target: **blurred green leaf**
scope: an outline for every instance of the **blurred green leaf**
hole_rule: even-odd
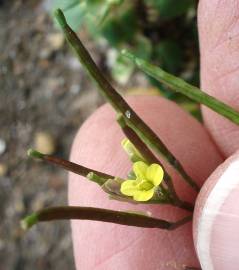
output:
[[[149,60],[152,54],[152,44],[150,40],[144,36],[139,34],[135,36],[135,44],[133,48],[135,55],[145,60]]]
[[[55,10],[57,8],[59,8],[65,11],[66,10],[69,8],[71,8],[75,7],[81,3],[79,2],[83,2],[79,0],[53,0],[52,3],[52,9]]]
[[[114,80],[123,85],[127,83],[133,72],[134,68],[135,68],[133,63],[124,57],[120,54],[118,54],[113,65],[111,69],[111,74]]]
[[[74,31],[78,30],[80,25],[84,22],[85,16],[87,13],[87,7],[85,1],[81,1],[81,3],[79,3],[79,0],[54,0],[52,6],[52,10],[55,10],[56,8],[60,8],[63,10],[67,20],[69,24]],[[55,25],[58,27],[58,24]]]
[[[116,47],[122,43],[125,42],[130,42],[134,36],[134,35],[137,30],[137,26],[136,22],[137,20],[136,16],[135,11],[132,6],[129,6],[129,8],[125,10],[124,9],[120,12],[116,14],[112,13],[110,17],[105,21],[101,28],[101,32],[102,34],[108,41],[111,45]]]
[[[65,15],[67,19],[69,24],[73,29],[73,30],[77,31],[82,23],[84,23],[84,21],[86,13],[86,6],[84,2],[70,9],[67,9],[65,13]]]
[[[187,12],[190,7],[194,4],[194,0],[147,0],[145,1],[153,5],[154,7],[158,9],[159,13],[161,18],[169,19],[180,16],[181,15]]]
[[[123,0],[85,0],[87,7],[87,11],[91,16],[90,20],[91,28],[92,30],[92,23],[94,23],[94,29],[99,31],[102,25],[106,20],[109,15],[119,8],[119,6],[125,1]],[[88,23],[88,21],[85,22]]]
[[[182,50],[179,45],[175,42],[170,40],[164,40],[154,47],[154,54],[155,58],[162,68],[169,72],[174,74],[179,70],[182,65],[183,58],[183,54]]]
[[[95,18],[97,21],[107,9],[109,5],[108,1],[104,0],[86,0],[87,12],[91,13]]]

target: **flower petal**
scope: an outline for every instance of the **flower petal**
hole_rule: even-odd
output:
[[[139,182],[137,186],[139,190],[143,191],[147,191],[155,187],[154,186],[154,185],[151,181],[143,180]]]
[[[136,191],[138,191],[138,190],[137,186],[138,182],[134,180],[128,180],[124,181],[121,185],[120,190],[122,194],[129,196],[133,196]]]
[[[141,180],[146,179],[146,173],[148,166],[147,164],[141,161],[137,161],[139,162],[135,162],[133,165],[133,170],[137,178]]]
[[[137,201],[147,201],[151,199],[153,197],[154,193],[154,188],[151,189],[147,191],[135,191],[133,197],[134,200]]]
[[[147,169],[146,174],[147,180],[153,182],[154,185],[157,186],[162,182],[164,174],[164,172],[161,166],[157,164],[151,164]]]

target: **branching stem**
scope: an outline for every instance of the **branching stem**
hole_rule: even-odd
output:
[[[46,208],[35,213],[29,216],[22,220],[21,224],[24,229],[28,229],[29,228],[38,222],[57,220],[68,220],[75,219],[86,220],[90,220],[114,223],[123,225],[140,227],[147,228],[158,228],[168,230],[174,230],[180,226],[192,220],[192,216],[189,216],[179,221],[174,223],[160,219],[155,218],[140,214],[128,212],[110,210],[106,209],[97,208],[89,207],[84,207],[68,206],[66,207],[58,207]]]
[[[67,23],[63,13],[59,8],[55,12],[55,16],[60,25],[67,40],[73,49],[80,61],[94,81],[97,85],[100,92],[118,113],[119,112],[123,114],[128,124],[149,147],[156,150],[158,154],[162,155],[172,166],[174,166],[183,177],[184,180],[193,188],[197,191],[200,189],[197,185],[186,172],[181,164],[149,126],[146,125],[142,120],[127,103],[121,96],[112,86],[104,76],[99,69],[84,46],[81,41],[77,36],[75,32],[71,29]]]
[[[86,177],[90,180],[93,180],[97,178],[92,179],[86,176],[91,176],[91,172],[92,173],[96,176],[101,179],[101,183],[104,179],[106,181],[109,179],[114,179],[115,177],[108,174],[91,169],[83,166],[66,160],[58,157],[43,154],[35,150],[31,149],[29,149],[28,152],[28,156],[40,159],[52,164],[59,166],[68,171],[70,171],[79,175]]]

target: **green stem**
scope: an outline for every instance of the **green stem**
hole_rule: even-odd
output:
[[[100,175],[93,172],[89,172],[91,173],[88,173],[86,177],[91,181],[92,181],[100,185],[101,186],[105,184],[109,179],[114,179],[112,178],[108,178],[108,180],[106,180],[106,178],[99,176]]]
[[[173,223],[160,219],[154,218],[144,215],[133,213],[98,208],[88,207],[81,207],[69,206],[67,207],[57,207],[47,208],[39,211],[29,216],[22,220],[21,224],[23,229],[27,229],[29,228],[38,222],[58,220],[68,220],[72,219],[89,220],[99,221],[106,222],[114,223],[123,225],[140,227],[147,228],[158,228],[168,230],[173,230],[186,223],[190,221],[192,217],[187,217],[177,222]]]
[[[138,58],[125,50],[123,49],[122,54],[127,57],[134,62],[137,67],[155,79],[167,85],[174,91],[182,94],[195,101],[208,107],[214,111],[225,117],[234,123],[238,125],[239,123],[239,112],[235,110],[231,107],[226,104],[207,94],[203,91],[196,87],[191,85],[183,80],[162,70],[160,67],[153,65],[142,59]]]
[[[43,160],[50,163],[61,167],[64,169],[72,172],[85,177],[90,180],[98,184],[108,193],[110,192],[108,191],[107,191],[103,188],[105,183],[110,179],[115,179],[116,177],[94,170],[66,160],[56,157],[48,155],[43,154],[35,150],[29,148],[28,152],[28,156],[39,159]],[[193,207],[188,207],[188,203],[184,204],[183,202],[180,202],[180,204],[176,203],[171,203],[170,201],[170,204],[172,204],[177,207],[187,210],[192,211]],[[164,203],[159,201],[158,201],[154,201],[150,203]]]
[[[75,52],[77,56],[82,64],[86,69],[97,85],[100,92],[112,106],[116,111],[121,113],[124,115],[127,122],[130,126],[146,144],[157,151],[157,153],[163,155],[165,159],[167,159],[170,164],[175,167],[189,185],[197,191],[199,191],[199,187],[197,185],[185,171],[180,163],[153,131],[152,129],[145,124],[142,120],[133,110],[115,89],[111,85],[101,72],[94,62],[86,49],[76,34],[69,26],[67,23],[63,13],[59,8],[55,12],[55,16],[59,23],[67,40]]]
[[[28,152],[28,156],[43,160],[50,163],[61,167],[66,170],[70,171],[79,175],[86,177],[90,180],[92,180],[86,176],[91,175],[91,173],[98,176],[98,179],[102,179],[97,183],[101,185],[102,185],[103,179],[105,183],[108,179],[113,179],[116,177],[88,168],[83,166],[57,157],[52,156],[43,154],[35,150],[31,149],[29,149]],[[96,179],[94,179],[94,182],[96,182]]]
[[[37,223],[38,223],[39,219],[38,220],[38,215],[37,213],[33,213],[33,214],[28,216],[22,220],[21,219],[21,224],[20,224],[22,229],[25,230],[29,229],[30,228]]]

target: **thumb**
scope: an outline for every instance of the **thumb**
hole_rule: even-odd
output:
[[[238,232],[239,222],[239,206],[237,202],[239,195],[239,152],[237,152],[216,169],[204,185],[197,199],[194,215],[194,240],[195,246],[202,268],[203,269],[214,270],[225,270],[223,269],[238,270],[239,258],[238,254],[239,246],[239,236]]]
[[[239,34],[239,0],[201,0],[199,4],[198,13],[199,34],[200,42],[201,64],[201,87],[209,94],[223,101],[238,110],[239,106],[238,99],[239,101]],[[204,107],[203,106],[202,110],[205,123],[211,134],[224,155],[228,156],[236,151],[239,146],[239,128],[224,118]]]
[[[227,269],[234,270],[238,269],[239,261],[238,253],[239,243],[238,224],[239,226],[239,207],[237,203],[239,192],[239,152],[237,152],[219,167],[216,170],[206,182],[203,187],[197,199],[194,215],[194,222],[193,227],[194,237],[194,241],[199,260],[203,269],[215,270],[222,270]],[[211,95],[223,101],[236,109],[239,109],[238,102],[239,94],[238,90],[239,84],[238,76],[239,74],[239,66],[238,62],[239,58],[239,0],[201,0],[198,9],[198,17],[201,60],[201,80],[202,88]],[[229,156],[237,150],[239,146],[239,128],[227,120],[203,106],[202,110],[205,123],[215,141],[225,156]]]

